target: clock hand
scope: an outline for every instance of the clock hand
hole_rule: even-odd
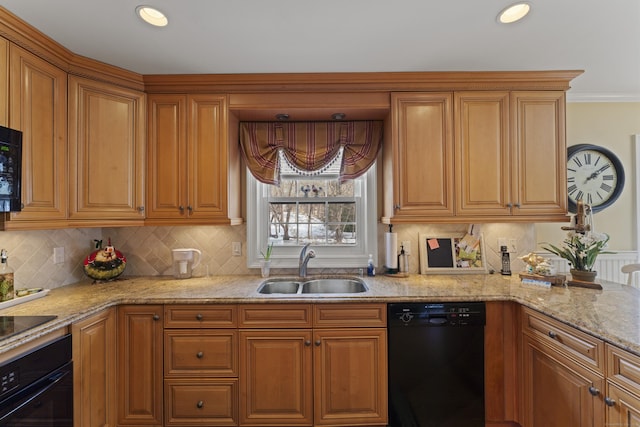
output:
[[[597,178],[597,177],[601,171],[599,170],[594,172],[589,176],[587,177],[584,183],[586,184],[589,180]]]

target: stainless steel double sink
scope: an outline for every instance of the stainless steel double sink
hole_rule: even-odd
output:
[[[276,278],[268,279],[261,283],[258,289],[258,293],[265,294],[312,294],[359,293],[368,291],[368,287],[364,281],[358,278],[352,277],[341,277],[335,278],[311,278],[307,279],[297,278]]]

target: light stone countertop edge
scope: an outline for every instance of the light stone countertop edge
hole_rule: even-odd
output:
[[[512,301],[534,309],[562,322],[640,356],[640,290],[621,284],[602,282],[603,290],[596,290],[572,287],[543,287],[521,283],[517,274],[509,277],[495,274],[465,275],[416,275],[405,278],[381,276],[363,278],[369,288],[367,292],[354,294],[292,295],[263,295],[256,291],[264,279],[256,275],[236,276],[215,276],[179,280],[165,276],[143,277],[127,277],[111,282],[93,284],[89,280],[53,289],[45,297],[0,310],[0,315],[56,315],[57,319],[25,332],[0,340],[0,354],[91,316],[109,307],[125,304],[165,304],[320,303],[365,303],[471,301]]]

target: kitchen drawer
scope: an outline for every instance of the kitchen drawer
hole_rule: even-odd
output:
[[[594,337],[558,321],[531,309],[523,307],[523,331],[534,338],[546,343],[556,349],[570,356],[574,356],[576,361],[595,369],[599,372],[603,372],[604,368],[604,342]]]
[[[166,305],[164,310],[165,312],[165,328],[235,328],[237,325],[237,307],[234,305]]]
[[[640,395],[640,357],[637,356],[614,346],[606,344],[607,358],[607,377],[611,380],[625,387],[636,394]]]
[[[213,376],[228,377],[237,376],[238,370],[238,336],[236,330],[164,330],[164,371],[166,377],[203,376]]]
[[[192,379],[188,380],[170,379],[165,381],[165,426],[227,426],[238,425],[238,384],[237,379]]]
[[[239,306],[239,326],[242,328],[310,328],[312,324],[311,311],[311,304],[247,304]]]
[[[314,307],[314,328],[330,327],[332,328],[339,327],[386,327],[386,304],[316,304]]]

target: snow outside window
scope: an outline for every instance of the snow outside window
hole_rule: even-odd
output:
[[[309,268],[347,268],[366,267],[368,255],[373,253],[375,261],[377,252],[376,225],[376,174],[374,165],[361,177],[340,183],[335,171],[328,170],[318,174],[301,176],[283,168],[280,186],[260,183],[247,171],[247,245],[248,249],[247,260],[248,268],[258,268],[261,257],[260,252],[265,252],[268,244],[273,244],[271,268],[297,268],[300,250],[306,243],[310,243],[317,256],[309,262]]]

